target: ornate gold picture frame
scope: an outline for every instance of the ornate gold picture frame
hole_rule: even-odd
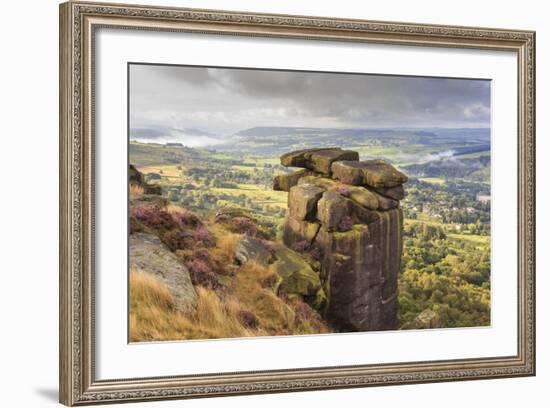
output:
[[[236,12],[77,2],[66,2],[60,8],[60,402],[69,406],[95,403],[124,402],[295,391],[527,376],[535,375],[535,32],[524,31],[294,16],[241,13]],[[218,34],[242,37],[259,37],[363,43],[403,46],[408,45],[513,52],[517,58],[517,162],[517,203],[517,267],[517,288],[517,352],[511,355],[476,358],[379,364],[367,364],[244,372],[230,372],[160,377],[98,379],[96,375],[95,314],[96,284],[95,275],[95,192],[97,188],[95,177],[95,35],[99,28],[185,33]]]

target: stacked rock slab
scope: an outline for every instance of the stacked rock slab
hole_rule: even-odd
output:
[[[401,262],[403,217],[399,202],[405,195],[403,184],[408,180],[405,175],[383,160],[359,161],[358,152],[336,148],[299,150],[281,156],[281,165],[289,167],[301,167],[298,171],[277,177],[274,181],[274,189],[288,191],[288,216],[285,221],[283,231],[283,242],[288,247],[313,254],[320,260],[320,276],[327,298],[324,316],[339,331],[360,331],[397,329],[398,323],[397,280]]]

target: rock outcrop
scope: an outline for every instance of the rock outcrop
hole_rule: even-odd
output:
[[[192,283],[189,271],[181,262],[176,255],[165,246],[157,236],[143,233],[134,233],[129,236],[129,255],[130,267],[154,276],[163,282],[169,289],[174,299],[176,309],[185,313],[193,311],[196,305],[197,297],[194,287]]]
[[[359,161],[358,152],[336,148],[325,148],[296,151],[281,156],[281,164],[288,167],[299,167],[303,169],[289,175],[279,176],[274,182],[274,189],[288,191],[288,215],[283,228],[283,242],[288,247],[308,254],[320,263],[319,278],[325,294],[323,314],[335,329],[342,331],[395,330],[398,325],[397,280],[401,262],[403,217],[399,202],[406,195],[402,185],[408,180],[405,175],[383,160]]]
[[[128,176],[130,185],[134,184],[143,188],[144,194],[153,195],[162,195],[162,189],[160,185],[147,183],[143,175],[134,165],[130,164],[129,167],[129,172]]]
[[[242,265],[249,261],[257,262],[261,264],[266,265],[270,262],[273,256],[271,252],[267,249],[260,239],[253,238],[247,235],[246,235],[238,241],[235,246],[235,254],[234,256],[238,263]]]

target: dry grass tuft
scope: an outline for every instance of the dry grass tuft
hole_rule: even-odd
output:
[[[130,197],[136,197],[140,196],[144,194],[144,188],[141,186],[137,184],[133,183],[131,183],[129,187],[129,193]]]
[[[221,273],[223,269],[227,269],[227,266],[233,264],[236,244],[241,237],[241,235],[224,231],[220,232],[221,228],[218,226],[213,226],[209,228],[215,238],[216,246],[209,249],[211,261],[216,265],[216,269]]]
[[[210,223],[207,228],[214,238],[212,246],[206,247],[202,246],[177,249],[176,253],[187,265],[200,263],[206,265],[219,284],[206,287],[194,281],[197,294],[197,304],[194,313],[181,313],[175,309],[173,299],[169,290],[160,280],[149,274],[138,270],[132,270],[130,276],[130,341],[148,341],[227,338],[255,336],[327,333],[329,329],[314,310],[299,300],[279,297],[276,292],[280,278],[269,268],[254,262],[248,262],[238,267],[234,265],[235,246],[242,234],[228,232],[223,226]],[[170,204],[165,210],[171,217],[186,220],[195,215],[180,207]]]
[[[214,291],[201,287],[196,288],[198,297],[196,310],[194,314],[184,314],[174,309],[172,296],[166,286],[156,278],[144,272],[132,270],[130,274],[130,341],[149,341],[195,339],[243,337],[257,335],[254,331],[243,326],[238,316],[242,308],[236,299],[229,299],[222,301]]]
[[[177,205],[170,203],[165,207],[165,208],[167,212],[173,215],[176,214],[187,214],[189,211]]]

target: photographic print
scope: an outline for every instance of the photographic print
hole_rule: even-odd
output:
[[[486,326],[490,325],[491,257],[491,81],[480,79],[389,76],[358,73],[313,72],[129,63],[129,111],[129,338],[130,342],[203,339]]]
[[[59,294],[59,398],[66,405],[143,401],[535,376],[535,72],[535,31],[423,24],[136,5],[110,5],[73,1],[60,5]]]

